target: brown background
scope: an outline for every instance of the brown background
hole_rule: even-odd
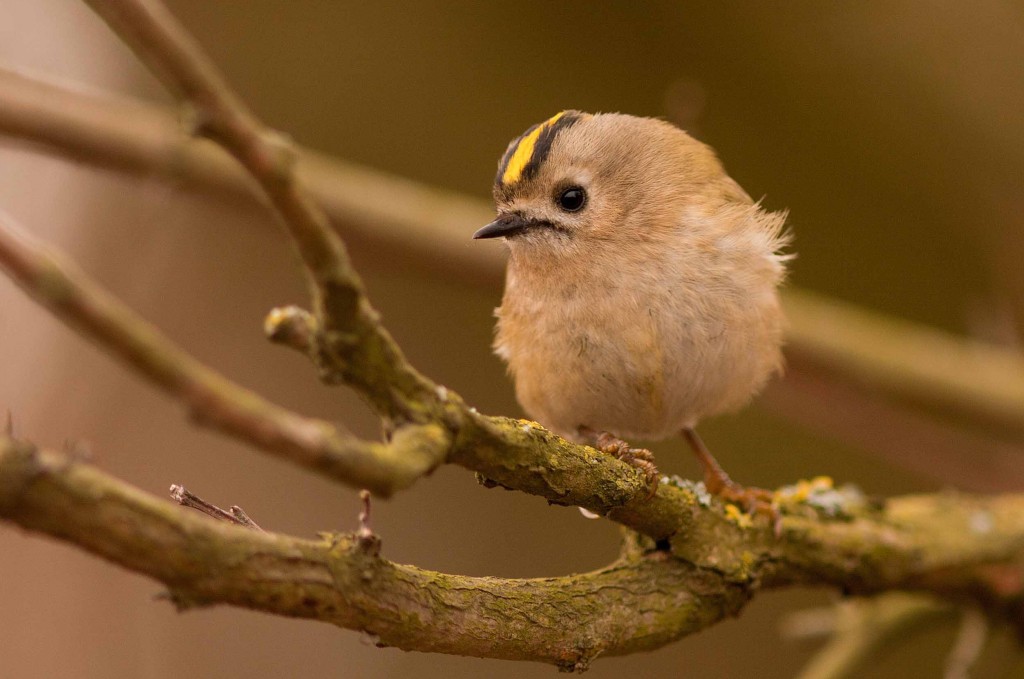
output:
[[[717,149],[733,176],[771,209],[789,208],[796,241],[793,283],[953,331],[1012,341],[1013,299],[1023,291],[1024,13],[1019,2],[720,3],[662,2],[608,6],[590,2],[473,3],[207,2],[177,0],[170,5],[262,117],[309,147],[486,199],[498,154],[522,129],[566,107],[673,117]],[[269,307],[304,300],[300,276],[282,234],[261,208],[223,200],[151,177],[126,177],[77,166],[0,139],[0,207],[62,250],[185,347],[241,382],[308,414],[340,420],[364,435],[374,435],[374,420],[350,393],[320,387],[303,359],[265,343],[259,329]],[[376,650],[355,632],[223,608],[177,615],[167,603],[153,601],[161,587],[61,545],[2,526],[0,530],[0,677],[553,676],[550,667]],[[300,534],[353,527],[357,506],[353,493],[187,424],[176,406],[27,301],[9,282],[0,279],[0,406],[13,409],[20,434],[50,447],[69,439],[88,441],[100,466],[156,495],[176,481],[220,504],[239,504],[270,529]],[[617,529],[521,494],[480,488],[462,469],[445,468],[391,502],[375,504],[374,525],[391,560],[475,575],[542,576],[591,569],[615,557]],[[386,322],[416,365],[488,413],[518,413],[510,385],[489,346],[497,288],[468,286],[390,263],[388,251],[353,253]],[[707,423],[703,433],[726,467],[741,480],[769,486],[825,472],[880,495],[956,485],[958,466],[985,467],[987,460],[970,452],[929,476],[904,470],[931,466],[912,444],[899,467],[864,446],[790,423],[756,404],[741,414]],[[166,101],[159,88],[96,18],[76,3],[57,0],[5,0],[0,25],[0,60],[7,66],[91,88]],[[784,612],[833,600],[827,592],[792,591],[760,596],[740,618],[651,654],[597,662],[590,677],[630,673],[699,677],[792,677],[816,646],[779,636]],[[935,675],[955,632],[945,627],[914,637],[865,676]],[[656,445],[662,470],[693,477],[698,471],[677,440]]]

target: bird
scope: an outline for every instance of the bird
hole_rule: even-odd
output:
[[[494,350],[507,364],[520,405],[529,417],[568,440],[593,445],[642,469],[654,496],[659,477],[651,452],[626,442],[637,439],[653,441],[681,434],[702,464],[706,490],[753,512],[769,506],[771,493],[732,481],[694,430],[700,420],[744,407],[783,366],[782,347],[785,322],[778,295],[789,259],[785,212],[768,211],[729,176],[711,148],[665,120],[618,113],[587,113],[569,109],[531,127],[509,144],[499,163],[493,189],[497,218],[473,234],[474,239],[502,238],[508,249],[505,288],[497,316]]]

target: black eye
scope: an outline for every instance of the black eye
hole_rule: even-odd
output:
[[[557,198],[557,203],[562,210],[569,212],[575,212],[583,208],[586,202],[586,193],[582,187],[571,187],[564,190]]]

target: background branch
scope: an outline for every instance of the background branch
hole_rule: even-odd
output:
[[[830,610],[833,621],[832,637],[800,674],[798,679],[845,679],[858,676],[888,648],[905,642],[907,636],[917,630],[951,617],[956,609],[948,604],[925,596],[894,592],[871,599],[862,599],[842,602]]]
[[[783,295],[789,321],[788,356],[791,373],[811,370],[828,375],[977,426],[987,428],[1015,441],[1024,441],[1024,359],[1016,352],[895,319],[789,287]],[[16,142],[26,142],[58,154],[121,171],[162,176],[234,195],[252,195],[252,181],[217,148],[189,137],[176,118],[161,107],[76,93],[0,69],[0,130]],[[299,149],[295,171],[298,178],[342,233],[354,242],[384,249],[410,263],[471,284],[500,283],[504,257],[500,248],[478,243],[468,248],[468,235],[492,217],[486,203]]]

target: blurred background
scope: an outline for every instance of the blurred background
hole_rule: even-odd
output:
[[[1024,5],[996,0],[967,3],[876,0],[857,3],[584,2],[444,3],[207,2],[175,0],[168,3],[261,118],[309,148],[488,201],[497,157],[521,130],[565,108],[665,116],[716,148],[732,176],[770,209],[789,209],[795,240],[792,284],[945,330],[1016,347],[1024,306]],[[305,302],[302,279],[282,231],[262,207],[156,178],[100,171],[0,138],[0,208],[69,257],[194,354],[251,388],[303,413],[338,420],[364,436],[377,435],[375,418],[347,390],[321,387],[304,358],[266,343],[260,330],[271,306]],[[68,547],[3,525],[0,529],[0,677],[552,676],[552,667],[379,650],[357,633],[223,607],[177,615],[156,584]],[[35,306],[6,279],[0,279],[0,408],[12,409],[18,434],[47,447],[84,440],[102,468],[156,495],[178,482],[218,505],[238,504],[270,530],[302,535],[355,527],[356,494],[188,424],[177,406]],[[824,472],[879,496],[968,485],[970,490],[1020,489],[1024,460],[1015,444],[914,419],[916,429],[947,448],[940,465],[913,435],[895,442],[869,418],[824,424],[798,416],[771,392],[742,413],[708,422],[702,433],[733,477],[767,488]],[[464,574],[527,577],[581,572],[604,565],[617,555],[618,529],[523,494],[482,488],[461,468],[446,467],[389,502],[376,502],[373,520],[389,559]],[[384,320],[416,366],[487,413],[519,414],[510,383],[489,347],[501,284],[467,284],[362,245],[352,253]],[[170,103],[160,87],[85,6],[69,0],[4,0],[0,32],[0,66],[74,87]],[[760,594],[741,617],[650,654],[599,660],[588,676],[790,677],[813,655],[818,643],[782,638],[779,625],[790,611],[827,604],[837,597],[821,590]],[[916,634],[863,677],[936,676],[956,633],[952,625]],[[661,471],[697,478],[699,470],[679,440],[655,445]],[[998,676],[1006,661],[990,652],[976,676]]]

